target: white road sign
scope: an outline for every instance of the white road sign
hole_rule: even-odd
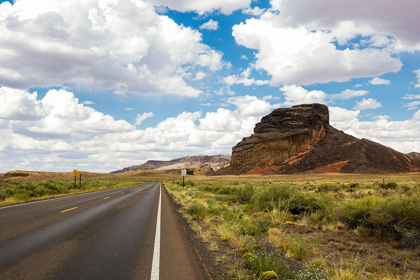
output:
[[[182,176],[186,176],[186,171],[184,168],[182,171],[181,169],[181,174]]]

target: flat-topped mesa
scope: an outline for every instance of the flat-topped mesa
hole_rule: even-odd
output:
[[[319,104],[309,104],[277,109],[268,115],[262,118],[261,122],[256,125],[253,135],[245,138],[233,148],[230,168],[222,170],[217,174],[286,174],[308,172],[361,173],[383,173],[420,172],[420,154],[416,153],[404,154],[382,145],[366,139],[359,139],[345,133],[330,126],[328,106]]]
[[[278,108],[268,115],[262,118],[261,122],[256,125],[253,135],[245,138],[233,148],[230,173],[236,174],[240,174],[256,168],[265,168],[283,163],[284,161],[300,154],[305,153],[311,150],[313,145],[317,143],[326,135],[326,131],[330,128],[328,107],[321,104],[306,104],[285,108]]]

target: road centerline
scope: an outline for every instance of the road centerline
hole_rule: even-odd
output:
[[[61,211],[61,213],[63,213],[77,209],[79,207],[75,207]]]
[[[159,200],[157,216],[156,228],[155,237],[155,242],[154,247],[153,258],[152,263],[151,280],[159,280],[159,276],[160,256],[160,247],[161,227],[161,201],[162,193],[161,188],[161,184],[160,182],[159,189]]]
[[[109,196],[102,199],[104,199],[105,200],[111,198]]]

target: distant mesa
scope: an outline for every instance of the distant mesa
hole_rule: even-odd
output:
[[[110,173],[123,173],[140,171],[151,170],[158,170],[162,171],[180,169],[202,169],[203,173],[212,173],[217,170],[229,166],[231,159],[231,155],[215,155],[211,156],[207,155],[200,155],[196,156],[189,156],[175,159],[167,161],[157,160],[150,160],[143,164],[129,167],[118,170]]]
[[[217,175],[228,174],[286,174],[310,172],[357,173],[392,173],[420,171],[420,153],[404,154],[382,145],[366,139],[359,139],[334,128],[329,123],[329,111],[327,106],[319,104],[305,104],[286,108],[279,108],[263,118],[254,128],[254,134],[245,138],[232,148],[232,158],[230,166],[218,171]]]

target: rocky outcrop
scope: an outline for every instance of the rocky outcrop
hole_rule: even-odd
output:
[[[205,168],[207,167],[215,171],[223,167],[228,166],[231,160],[231,155],[216,155],[212,156],[204,155],[199,155],[197,156],[189,156],[181,158],[174,159],[169,161],[150,160],[145,163],[141,165],[133,166],[112,172],[110,173],[122,173],[139,171],[144,170],[171,170],[175,169],[196,168]]]
[[[420,171],[420,158],[415,156],[419,154],[406,155],[374,142],[364,139],[358,139],[334,128],[329,123],[329,112],[327,106],[319,104],[308,104],[276,109],[270,114],[262,118],[261,122],[256,125],[253,135],[245,138],[232,149],[232,159],[230,167],[219,173],[240,174],[269,174],[311,172],[375,173],[386,173]]]

